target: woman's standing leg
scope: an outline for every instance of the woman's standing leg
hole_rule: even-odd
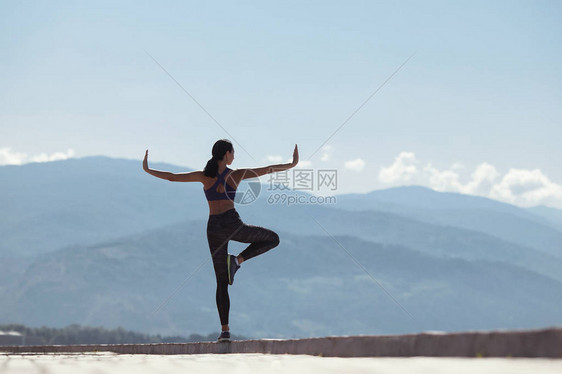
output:
[[[230,301],[228,291],[227,254],[229,238],[224,226],[221,224],[221,220],[216,217],[210,217],[207,227],[207,236],[217,282],[216,295],[216,302],[221,325],[223,331],[228,331],[229,317]]]

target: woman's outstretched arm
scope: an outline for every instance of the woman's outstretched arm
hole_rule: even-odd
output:
[[[146,150],[145,156],[143,162],[143,170],[148,173],[158,178],[164,179],[169,181],[180,182],[192,182],[197,181],[202,182],[203,172],[201,171],[196,171],[185,173],[173,173],[165,171],[160,171],[149,168],[148,163],[148,150]]]
[[[269,165],[264,167],[248,169],[243,169],[250,172],[243,173],[243,179],[253,178],[257,176],[261,176],[266,174],[270,174],[270,173],[283,171],[295,167],[298,163],[299,159],[298,150],[298,146],[295,144],[293,155],[293,161],[290,163]]]

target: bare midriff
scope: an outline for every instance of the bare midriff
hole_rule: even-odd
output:
[[[209,215],[213,215],[220,214],[227,211],[228,210],[234,208],[234,201],[227,199],[229,200],[222,200],[208,201],[209,207]]]

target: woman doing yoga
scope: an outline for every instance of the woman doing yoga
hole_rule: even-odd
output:
[[[234,199],[238,185],[245,179],[258,177],[263,175],[286,170],[295,167],[298,163],[298,148],[295,144],[292,163],[278,164],[256,168],[231,170],[228,166],[234,161],[234,149],[230,140],[222,139],[216,142],[212,149],[212,157],[207,163],[203,171],[194,171],[186,173],[174,173],[150,169],[148,165],[148,149],[143,160],[143,169],[148,173],[159,178],[176,182],[201,182],[209,205],[209,217],[207,225],[207,236],[217,282],[216,295],[216,302],[222,329],[218,341],[230,341],[229,318],[230,301],[228,291],[228,286],[233,284],[234,276],[243,262],[266,252],[279,244],[279,237],[274,231],[258,226],[244,224],[234,206]],[[229,240],[245,243],[250,243],[248,247],[236,256],[227,253]]]

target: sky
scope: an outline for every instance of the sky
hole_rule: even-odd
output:
[[[337,170],[337,189],[331,193],[361,193],[403,185],[423,185],[435,190],[483,196],[524,207],[543,205],[562,209],[562,56],[562,1],[272,1],[208,2],[174,1],[124,1],[68,2],[45,1],[1,2],[0,8],[0,165],[43,162],[96,155],[141,160],[148,148],[150,162],[165,162],[193,169],[203,169],[215,141],[225,137],[234,143],[236,159],[230,167],[257,167],[291,160],[295,143],[300,149],[299,169]]]

